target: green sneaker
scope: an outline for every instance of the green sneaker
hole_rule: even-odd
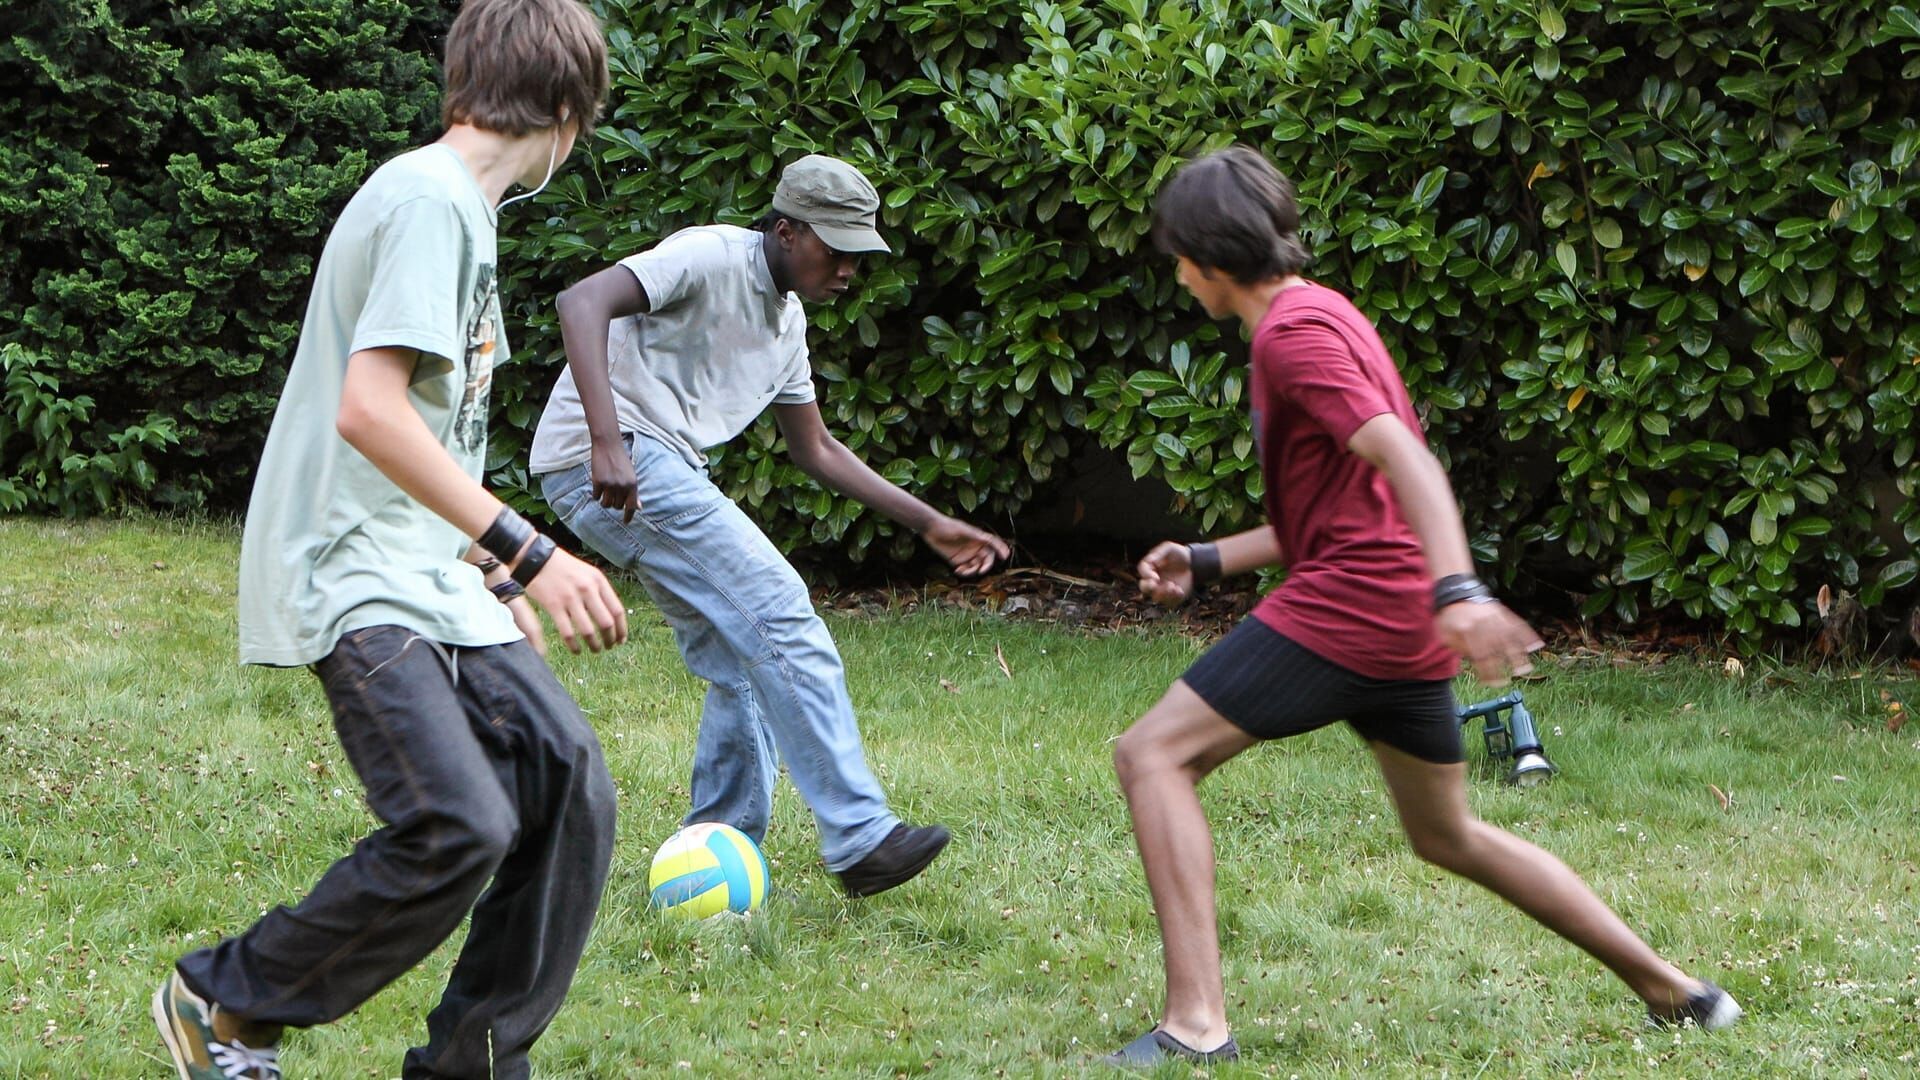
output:
[[[277,1061],[278,1026],[250,1024],[230,1016],[192,992],[174,971],[160,986],[153,997],[152,1014],[181,1080],[281,1080],[282,1073]]]

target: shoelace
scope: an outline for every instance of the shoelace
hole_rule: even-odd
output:
[[[209,1043],[208,1048],[214,1065],[230,1080],[279,1080],[282,1074],[277,1062],[277,1048],[250,1048],[236,1038],[230,1043]]]

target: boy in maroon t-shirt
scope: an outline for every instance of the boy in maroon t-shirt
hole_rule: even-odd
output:
[[[1416,854],[1492,890],[1607,965],[1647,1003],[1651,1021],[1721,1028],[1742,1012],[1726,992],[1661,960],[1556,857],[1473,816],[1466,803],[1463,741],[1450,682],[1465,655],[1482,679],[1497,685],[1528,670],[1539,637],[1477,581],[1449,480],[1425,442],[1403,383],[1373,326],[1345,297],[1299,276],[1307,261],[1291,186],[1259,152],[1236,146],[1184,166],[1156,199],[1155,240],[1179,262],[1179,280],[1215,318],[1235,314],[1252,332],[1252,406],[1271,523],[1209,544],[1161,543],[1139,564],[1141,590],[1160,603],[1175,604],[1215,577],[1286,563],[1289,576],[1236,629],[1199,659],[1119,741],[1114,757],[1163,936],[1167,991],[1162,1024],[1106,1059],[1113,1064],[1150,1066],[1168,1058],[1208,1062],[1238,1057],[1226,1020],[1215,911],[1213,847],[1196,787],[1214,768],[1260,741],[1287,737],[1345,720],[1368,742]]]

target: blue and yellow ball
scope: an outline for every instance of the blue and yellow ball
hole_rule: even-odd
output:
[[[765,898],[769,876],[766,863],[756,844],[741,831],[722,823],[699,823],[683,828],[661,846],[652,862],[649,882],[651,906],[699,920],[725,912],[744,914],[758,908]]]

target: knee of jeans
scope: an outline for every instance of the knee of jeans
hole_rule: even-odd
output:
[[[515,847],[519,825],[518,813],[502,802],[476,801],[470,804],[444,810],[398,829],[391,849],[399,861],[418,870],[414,879],[424,891],[450,881],[485,881]]]
[[[611,824],[616,795],[615,786],[597,738],[583,718],[573,723],[560,725],[553,736],[549,751],[558,767],[564,770],[566,782],[555,797],[581,802],[590,814]]]
[[[595,816],[610,828],[613,822],[617,798],[616,788],[609,769],[597,749],[592,756],[577,772],[577,785],[588,802]]]
[[[772,652],[782,657],[795,667],[814,675],[840,671],[842,662],[831,636],[824,623],[809,605],[802,611],[786,612],[770,618],[763,624],[766,641]]]

